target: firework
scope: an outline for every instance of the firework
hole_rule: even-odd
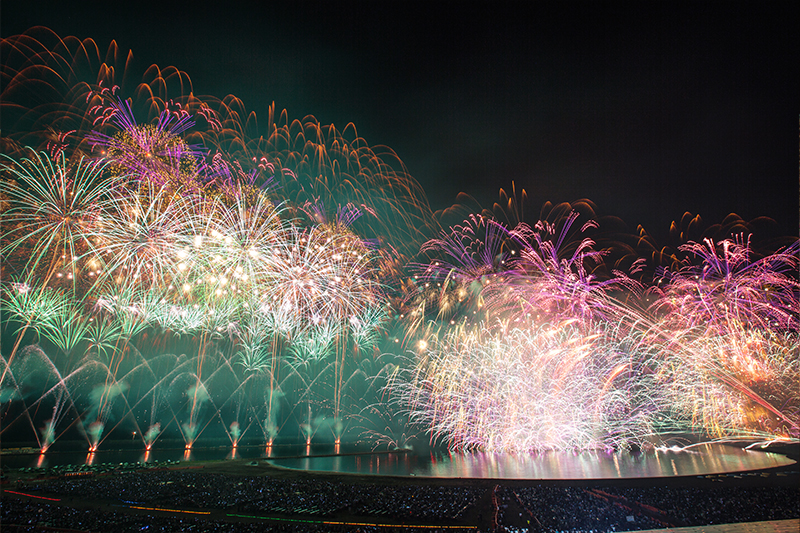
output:
[[[426,251],[445,255],[420,268],[418,277],[427,284],[436,282],[441,294],[475,292],[481,318],[425,329],[418,344],[419,356],[396,387],[405,398],[411,418],[451,448],[515,451],[615,448],[661,443],[663,438],[682,433],[715,438],[767,438],[797,435],[797,398],[789,384],[797,375],[797,358],[788,352],[798,347],[796,328],[797,282],[784,274],[798,262],[793,247],[750,264],[748,243],[741,241],[689,243],[683,249],[695,253],[703,262],[663,275],[661,285],[649,290],[660,295],[646,312],[638,305],[626,305],[608,292],[626,289],[627,301],[637,302],[642,287],[621,272],[602,280],[589,273],[585,265],[603,260],[586,238],[570,244],[566,239],[576,214],[568,215],[559,233],[552,224],[540,222],[533,229],[521,223],[513,230],[478,216],[426,245]],[[447,299],[439,297],[439,305],[451,305]]]
[[[665,314],[677,324],[703,323],[723,334],[730,324],[749,324],[755,329],[774,331],[796,331],[798,327],[798,310],[800,306],[800,284],[786,273],[796,272],[800,263],[797,255],[798,245],[755,261],[750,261],[750,245],[741,235],[733,240],[726,239],[718,243],[708,239],[701,243],[692,242],[681,246],[681,250],[691,253],[701,260],[698,265],[691,264],[673,272],[664,270],[664,278],[668,281],[654,305],[657,311]]]
[[[17,253],[22,270],[33,273],[41,266],[46,270],[44,276],[49,279],[57,269],[74,279],[78,264],[92,246],[91,235],[106,208],[113,202],[114,194],[120,184],[118,178],[105,176],[106,161],[81,158],[77,164],[70,164],[63,153],[54,160],[44,153],[31,151],[30,157],[18,161],[7,158],[1,169],[15,179],[7,189],[8,208],[3,211],[4,235],[2,253],[7,256]]]
[[[92,451],[120,427],[140,435],[148,450],[161,435],[184,438],[187,447],[214,430],[236,444],[258,432],[269,446],[275,439],[340,441],[344,434],[379,445],[404,446],[423,434],[451,449],[527,452],[661,445],[679,438],[797,439],[800,402],[795,385],[800,377],[798,239],[755,254],[744,222],[731,216],[710,235],[701,235],[699,217],[688,216],[672,228],[673,248],[660,248],[643,230],[628,236],[614,217],[598,217],[591,201],[544,206],[538,223],[526,223],[516,190],[491,212],[479,209],[443,232],[420,187],[390,148],[369,147],[350,124],[342,131],[309,118],[292,121],[271,107],[263,132],[239,99],[196,98],[184,72],[151,67],[137,87],[127,86],[124,57],[113,45],[104,63],[93,42],[25,35],[3,40],[3,76],[4,145],[2,213],[3,325],[15,343],[0,359],[4,419],[28,423],[43,450],[69,430],[85,436]],[[26,95],[44,83],[53,102],[33,105]],[[467,209],[466,203],[441,214],[442,220]]]

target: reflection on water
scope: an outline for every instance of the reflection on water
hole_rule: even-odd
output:
[[[90,464],[132,462],[234,460],[266,460],[277,466],[301,470],[364,474],[452,478],[527,479],[596,479],[683,476],[743,471],[782,466],[795,462],[782,455],[715,443],[699,445],[683,450],[661,450],[634,454],[628,453],[581,452],[571,453],[552,452],[533,455],[493,454],[489,453],[416,455],[412,452],[364,453],[357,448],[328,444],[265,446],[222,446],[210,448],[156,447],[150,450],[134,449],[102,449],[87,454],[85,449],[51,449],[45,454],[3,454],[2,461],[5,467],[14,468],[33,466],[46,467],[68,464]]]
[[[687,476],[753,470],[781,466],[795,462],[781,455],[758,451],[752,451],[721,444],[705,444],[682,450],[660,450],[633,454],[629,453],[579,452],[573,453],[551,452],[534,455],[480,453],[432,455],[428,457],[419,457],[409,453],[372,454],[284,458],[269,460],[273,465],[295,469],[347,473],[450,478],[529,479],[594,479]]]
[[[340,453],[347,454],[362,452],[359,448],[324,443],[308,445],[304,443],[266,446],[240,445],[235,447],[228,445],[205,447],[187,447],[181,442],[160,442],[154,446],[144,447],[132,446],[127,442],[113,441],[93,452],[87,453],[85,446],[81,443],[61,443],[52,447],[44,454],[33,448],[0,448],[2,463],[5,467],[13,469],[25,467],[50,467],[85,464],[92,465],[137,462],[145,463],[175,461],[185,462],[204,461],[235,460],[257,461],[268,458],[317,456]]]

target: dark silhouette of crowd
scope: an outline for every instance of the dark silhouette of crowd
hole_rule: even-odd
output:
[[[800,489],[791,484],[750,486],[732,485],[706,486],[632,486],[584,487],[532,482],[528,484],[515,482],[488,488],[484,482],[440,485],[430,481],[334,481],[311,477],[272,477],[265,475],[231,475],[208,473],[199,468],[127,468],[100,468],[46,473],[52,475],[3,484],[6,491],[0,501],[2,531],[40,531],[55,527],[78,531],[194,531],[198,532],[271,531],[296,532],[338,531],[355,532],[404,530],[400,523],[428,525],[433,533],[437,526],[463,526],[464,531],[501,531],[524,533],[598,533],[754,521],[800,518]]]
[[[501,492],[502,500],[501,511],[503,515],[501,522],[511,521],[507,514],[513,507],[521,507],[520,516],[529,522],[528,531],[542,531],[603,532],[654,529],[665,526],[659,521],[601,497],[593,492],[583,488],[534,486],[519,488],[507,488]],[[511,505],[514,501],[518,506]]]
[[[362,490],[362,495],[355,509],[356,514],[373,515],[383,515],[397,518],[416,517],[437,519],[441,518],[454,519],[460,518],[468,508],[472,506],[484,490],[478,491],[472,488],[458,487],[385,486],[383,487],[371,487],[367,490]],[[391,506],[386,504],[392,502]]]
[[[81,531],[198,531],[206,532],[251,531],[345,531],[350,532],[389,531],[393,528],[354,524],[314,524],[343,510],[347,516],[362,516],[376,523],[393,518],[398,522],[412,520],[433,525],[459,518],[483,494],[483,489],[432,485],[398,486],[335,482],[316,479],[280,479],[264,476],[234,476],[202,472],[198,470],[155,469],[142,470],[97,468],[83,475],[62,475],[43,477],[59,473],[49,471],[35,472],[43,475],[11,489],[34,495],[42,494],[63,498],[64,505],[55,505],[45,502],[19,500],[5,493],[2,503],[2,524],[23,531],[54,526]],[[163,512],[148,517],[121,511],[90,511],[70,508],[67,502],[86,499],[107,506],[162,508],[185,510],[215,509],[214,516],[180,518],[163,516]],[[475,531],[474,524],[464,529]],[[308,520],[295,519],[299,515]]]
[[[0,502],[0,522],[3,532],[64,531],[85,531],[111,533],[149,532],[236,533],[258,533],[265,532],[288,533],[319,533],[337,531],[351,533],[369,533],[386,530],[382,528],[366,526],[333,526],[328,524],[264,522],[234,522],[196,518],[182,518],[106,511],[94,509],[79,509],[8,498],[3,498]]]
[[[800,486],[727,486],[713,487],[669,486],[629,487],[619,486],[591,488],[537,485],[526,487],[506,487],[500,491],[501,500],[499,521],[512,527],[506,527],[507,532],[600,533],[690,526],[792,519],[800,518]]]
[[[76,498],[91,494],[95,499],[145,505],[167,502],[172,506],[199,509],[212,508],[238,512],[298,514],[317,516],[329,516],[341,510],[347,510],[356,515],[431,519],[438,520],[459,518],[475,501],[484,490],[479,489],[422,485],[408,486],[386,486],[335,482],[313,479],[287,480],[262,476],[234,477],[221,474],[210,474],[194,471],[162,470],[146,472],[104,476],[63,477],[34,484],[32,489]]]
[[[673,518],[681,526],[694,526],[742,522],[789,519],[800,517],[800,490],[796,487],[741,487],[737,486],[709,488],[698,494],[698,490],[684,487],[657,486],[659,487],[635,488],[616,487],[605,489],[610,494],[621,497],[632,503],[653,508]]]

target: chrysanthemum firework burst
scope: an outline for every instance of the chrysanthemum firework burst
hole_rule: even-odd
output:
[[[110,276],[121,282],[129,278],[150,287],[161,287],[170,285],[179,275],[179,253],[189,245],[189,231],[191,227],[192,199],[175,193],[166,187],[158,189],[148,189],[142,194],[134,193],[122,196],[110,204],[99,219],[91,238],[94,254],[104,265],[105,276]]]
[[[275,268],[273,283],[265,287],[264,304],[278,314],[284,315],[300,327],[315,326],[328,321],[345,324],[380,299],[380,286],[377,281],[371,254],[358,237],[344,225],[333,223],[301,231],[295,230],[292,237],[284,241],[283,246],[273,252],[272,262]]]
[[[174,113],[165,108],[152,123],[138,124],[133,113],[131,102],[112,97],[107,103],[95,105],[96,111],[102,118],[101,125],[107,124],[112,130],[111,135],[95,131],[87,136],[87,140],[98,155],[112,162],[112,168],[129,176],[130,179],[144,186],[159,188],[168,184],[172,187],[188,188],[200,186],[197,180],[198,162],[202,162],[202,152],[187,145],[181,135],[194,126],[194,119],[187,113]]]
[[[20,160],[7,159],[2,168],[14,179],[6,189],[8,204],[3,214],[4,231],[2,253],[7,258],[18,258],[20,269],[32,274],[41,267],[47,270],[43,276],[49,279],[58,268],[66,268],[71,278],[77,277],[79,260],[84,259],[93,245],[92,237],[104,211],[114,205],[122,183],[118,177],[109,177],[106,173],[107,161],[82,158],[76,163],[70,163],[62,153],[53,160],[45,153],[31,151],[30,157]]]
[[[193,244],[205,270],[202,274],[208,280],[215,279],[215,289],[228,290],[250,294],[269,282],[275,276],[276,266],[274,262],[276,252],[283,248],[285,240],[290,237],[289,223],[283,218],[283,206],[277,206],[263,193],[254,196],[243,194],[240,188],[231,205],[218,201],[213,208],[194,229]]]

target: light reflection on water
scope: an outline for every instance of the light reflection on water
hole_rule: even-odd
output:
[[[573,453],[551,452],[534,455],[480,453],[432,455],[428,457],[419,457],[409,453],[401,453],[302,457],[271,459],[270,464],[293,469],[344,473],[452,478],[523,479],[586,479],[641,478],[701,475],[736,472],[783,466],[795,462],[781,455],[712,443],[681,450],[661,450],[637,453],[610,453],[586,451]]]
[[[470,454],[442,453],[420,456],[410,452],[368,453],[353,447],[341,447],[341,456],[334,445],[245,446],[184,449],[176,447],[166,448],[155,447],[151,450],[131,449],[103,449],[87,454],[85,450],[69,449],[58,451],[54,447],[46,454],[3,454],[2,461],[7,468],[19,468],[25,466],[50,467],[67,464],[92,464],[128,462],[233,460],[258,461],[266,460],[276,466],[302,470],[362,474],[456,478],[521,479],[597,479],[701,475],[753,470],[776,467],[795,463],[782,455],[715,443],[700,445],[682,450],[662,450],[635,454],[594,452],[566,453],[552,452],[535,455],[475,453]]]

